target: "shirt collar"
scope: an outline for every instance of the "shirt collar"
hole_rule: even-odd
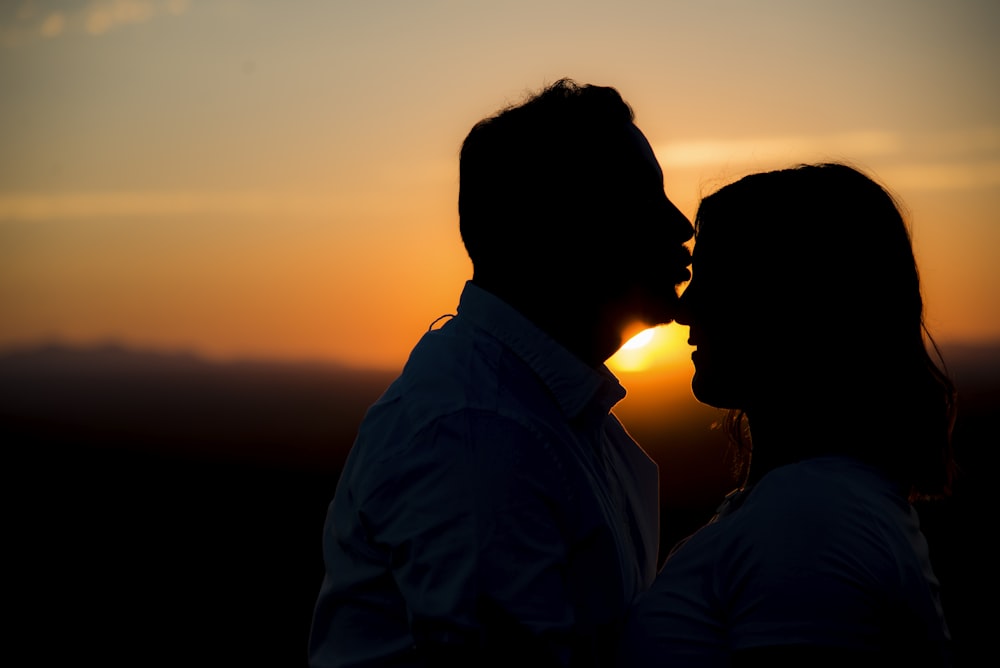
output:
[[[514,308],[491,293],[468,281],[463,289],[458,309],[459,316],[467,319],[499,340],[523,360],[547,386],[566,416],[573,421],[588,410],[600,411],[602,415],[607,415],[615,404],[625,397],[626,391],[610,370],[604,365],[596,369],[589,366],[546,334]]]

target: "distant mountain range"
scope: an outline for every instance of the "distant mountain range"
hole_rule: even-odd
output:
[[[303,466],[331,470],[339,467],[343,452],[366,409],[395,377],[393,372],[351,368],[337,364],[257,361],[215,363],[190,354],[173,354],[131,350],[114,344],[84,349],[52,345],[6,353],[0,357],[0,429],[50,440],[68,440],[114,448],[137,448],[196,456],[248,459],[268,464]]]
[[[386,389],[398,371],[357,368],[330,362],[243,361],[213,362],[193,354],[152,352],[108,344],[90,347],[46,345],[0,353],[0,434],[38,441],[72,442],[115,449],[139,449],[178,455],[236,460],[325,471],[338,470],[367,407]],[[646,448],[665,457],[685,449],[693,456],[707,447],[718,450],[721,436],[708,428],[719,412],[697,403],[689,393],[686,374],[676,375],[667,383],[652,388],[650,379],[641,375],[622,380],[638,396],[625,399],[619,413]],[[962,407],[976,416],[1000,411],[1000,342],[983,345],[943,345],[943,353],[962,396]],[[650,397],[657,401],[651,410]]]

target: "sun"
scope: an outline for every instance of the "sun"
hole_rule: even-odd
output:
[[[656,331],[654,328],[648,328],[631,337],[621,348],[625,350],[636,350],[642,348],[650,343],[654,339]]]
[[[617,372],[639,372],[656,367],[686,362],[690,356],[691,347],[687,344],[688,328],[675,323],[673,324],[643,329],[630,338],[607,362],[608,366]]]

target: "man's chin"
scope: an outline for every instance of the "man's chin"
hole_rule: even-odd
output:
[[[679,298],[675,292],[670,295],[650,302],[645,310],[645,319],[649,326],[654,326],[670,324],[675,321],[679,310]]]

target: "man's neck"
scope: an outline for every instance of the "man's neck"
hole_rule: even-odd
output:
[[[515,309],[549,336],[592,368],[599,368],[623,343],[623,328],[617,327],[594,305],[572,296],[554,296],[534,288],[519,289],[515,286],[474,279],[472,283],[493,294]]]

